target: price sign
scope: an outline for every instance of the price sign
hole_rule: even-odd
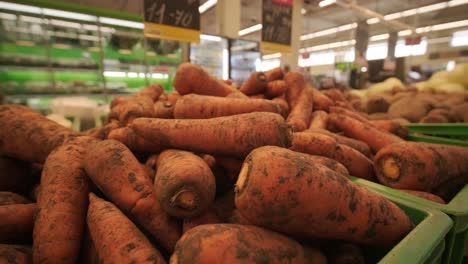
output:
[[[289,53],[291,50],[291,41],[292,19],[292,0],[263,0],[262,17],[262,37],[261,48],[262,52],[278,52]]]
[[[199,42],[200,38],[200,15],[198,10],[199,4],[199,0],[144,0],[144,30],[145,36],[155,38],[174,40],[189,42]]]

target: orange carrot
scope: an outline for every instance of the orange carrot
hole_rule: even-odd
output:
[[[28,200],[28,199],[18,194],[10,192],[0,192],[0,206],[16,204],[27,204],[32,202]]]
[[[266,96],[263,94],[254,94],[256,95],[253,95],[247,96],[251,99],[266,99]],[[236,98],[234,97],[227,97],[230,98]]]
[[[159,252],[144,235],[116,206],[109,202],[105,201],[90,193],[89,198],[89,207],[87,215],[87,221],[90,232],[91,238],[96,248],[97,253],[101,261],[105,263],[165,263],[164,259]]]
[[[27,204],[16,204],[6,205],[0,206],[0,243],[22,243],[30,241],[31,235],[33,229],[34,221],[34,214],[36,210],[36,204],[32,203]]]
[[[320,91],[328,97],[335,102],[339,101],[343,102],[347,102],[345,95],[339,89],[333,88],[331,89],[321,90],[323,91]]]
[[[0,263],[10,264],[28,264],[32,263],[32,251],[30,247],[17,245],[12,245],[0,244]]]
[[[288,147],[290,143],[290,131],[284,120],[280,115],[272,113],[249,113],[238,115],[208,119],[180,120],[153,119],[145,118],[136,119],[131,126],[134,131],[146,141],[151,142],[153,146],[182,149],[204,153],[241,157],[246,156],[249,152],[257,147],[265,145],[275,145]],[[160,148],[147,147],[148,152],[157,152]],[[187,138],[193,138],[193,140],[187,140]]]
[[[244,217],[256,225],[261,226],[290,235],[304,237],[311,237],[356,242],[369,245],[391,245],[403,238],[413,226],[409,217],[401,209],[391,202],[364,187],[357,185],[348,179],[308,158],[303,154],[282,148],[271,146],[265,146],[253,150],[246,159],[236,184],[236,207]]]
[[[401,191],[409,194],[415,196],[428,200],[438,203],[442,204],[446,204],[446,202],[440,197],[431,193],[419,191],[411,190],[400,189],[399,191]]]
[[[174,117],[178,119],[200,119],[234,115],[253,112],[266,112],[279,113],[280,109],[274,104],[271,101],[262,99],[252,99],[232,98],[198,95],[192,94],[183,96],[176,104],[174,110]]]
[[[75,262],[78,258],[84,228],[86,211],[88,204],[89,181],[83,169],[83,161],[86,154],[87,146],[97,141],[92,138],[82,137],[73,142],[63,145],[50,154],[44,165],[41,178],[41,190],[38,197],[37,202],[38,211],[34,225],[33,244],[33,254],[34,262],[39,263],[60,263]]]
[[[351,117],[344,115],[332,113],[333,114],[329,114],[329,124],[333,125],[345,133],[345,135],[355,139],[360,140],[368,144],[371,149],[376,152],[384,147],[392,144],[399,143],[403,141],[402,139],[390,133],[381,130],[367,123],[362,122]]]
[[[360,152],[366,156],[367,157],[371,157],[372,155],[371,151],[369,147],[365,142],[337,134],[324,129],[309,129],[305,131],[307,132],[311,132],[323,134],[327,135],[333,138],[340,144],[345,145],[354,149]]]
[[[404,139],[408,138],[408,129],[400,124],[399,122],[391,120],[370,120],[369,122],[376,127],[396,135]]]
[[[167,250],[172,250],[180,235],[179,229],[175,222],[164,212],[157,200],[153,191],[153,186],[143,167],[134,156],[129,149],[119,142],[114,140],[105,140],[92,145],[89,149],[84,162],[84,167],[88,175],[102,192],[108,197],[125,213],[148,232]]]
[[[313,91],[313,101],[314,111],[318,110],[329,111],[329,108],[334,105],[333,101],[324,94],[322,93],[318,90],[314,88]]]
[[[468,183],[468,148],[456,146],[409,142],[402,142],[402,143],[390,145],[380,150],[376,155],[374,161],[376,176],[382,184],[389,186],[393,188],[414,190],[430,192],[447,181],[458,178],[461,182]]]
[[[294,131],[302,131],[308,128],[310,122],[313,105],[312,104],[312,89],[304,88],[301,93],[295,104],[292,106],[291,111],[288,116],[287,121],[292,127]]]
[[[154,183],[154,191],[161,206],[169,215],[182,218],[197,216],[209,208],[214,200],[216,190],[215,179],[208,165],[205,161],[196,155],[190,152],[177,150],[167,150],[160,153],[157,163],[157,172]]]
[[[212,76],[207,72],[199,66],[194,64],[188,63],[182,63],[178,68],[174,79],[173,84],[176,90],[182,95],[193,93],[202,95],[206,95],[219,96],[224,97],[232,93],[241,93],[233,87],[227,84],[221,80],[219,80]]]
[[[20,160],[43,163],[52,150],[61,145],[71,135],[76,134],[71,130],[66,128],[36,112],[24,106],[18,105],[0,105],[0,156],[6,156],[20,159]]]
[[[145,170],[147,174],[150,178],[152,182],[154,182],[155,174],[156,176],[157,166],[157,161],[159,156],[158,154],[154,154],[149,157],[148,158],[145,163]]]
[[[344,145],[337,144],[336,140],[329,136],[322,134],[310,132],[300,132],[295,134],[294,132],[292,145],[290,149],[299,152],[315,155],[319,155],[334,159],[343,164],[352,176],[354,176],[370,180],[374,180],[373,166],[372,161],[359,152]]]
[[[268,82],[265,94],[267,97],[271,98],[279,96],[285,93],[287,89],[286,82],[283,80],[277,80],[269,82]]]
[[[330,113],[333,113],[345,115],[365,123],[370,123],[369,119],[361,113],[360,113],[356,111],[352,111],[348,109],[341,107],[335,106],[333,106],[329,108]]]
[[[283,79],[284,75],[284,74],[283,70],[279,67],[278,67],[276,68],[275,68],[265,72],[266,77],[268,82],[275,81],[275,80],[279,80]]]
[[[345,166],[339,162],[337,160],[325,157],[326,156],[309,155],[309,158],[317,163],[322,165],[346,177],[349,177],[349,173]]]
[[[267,82],[266,75],[262,72],[253,72],[245,82],[240,89],[241,92],[247,95],[255,95],[253,94],[263,93],[267,87]]]
[[[281,110],[281,114],[285,119],[289,114],[289,112],[290,108],[288,103],[285,98],[285,97],[284,93],[283,95],[276,97],[271,100],[271,102],[277,105]]]
[[[108,136],[108,139],[116,140],[121,142],[133,151],[138,152],[142,152],[153,153],[161,151],[163,148],[161,145],[155,144],[145,139],[139,135],[134,132],[130,127],[122,127],[124,128],[119,128],[111,131]]]
[[[300,244],[285,236],[259,227],[230,224],[209,224],[196,227],[184,234],[177,244],[174,252],[170,260],[171,264],[227,263],[283,263],[300,264],[304,263],[304,253]],[[196,244],[198,250],[191,250]]]
[[[316,111],[314,111],[311,116],[311,121],[309,127],[309,129],[325,129],[327,128],[327,124],[328,116],[327,112],[320,110]]]
[[[292,109],[295,105],[300,96],[302,91],[306,86],[305,82],[304,77],[301,73],[292,71],[290,71],[284,76],[284,80],[288,88],[286,92],[286,99],[288,103],[290,108]]]

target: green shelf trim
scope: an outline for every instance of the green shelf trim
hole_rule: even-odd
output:
[[[422,124],[413,123],[406,125],[410,133],[420,133],[433,135],[462,136],[468,136],[468,124],[455,123],[442,123],[426,124]]]
[[[424,142],[438,144],[444,144],[462,146],[467,146],[468,148],[468,141],[466,141],[455,139],[446,138],[440,137],[423,135],[419,134],[411,134],[408,136],[408,140],[419,142]]]

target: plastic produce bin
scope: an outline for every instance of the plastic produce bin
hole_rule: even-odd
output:
[[[413,123],[405,125],[408,129],[409,133],[419,133],[431,135],[457,136],[468,136],[468,124],[456,123],[440,123],[426,124]]]
[[[443,263],[462,263],[464,254],[464,247],[465,239],[468,233],[468,184],[446,205],[437,203],[421,198],[372,182],[357,178],[353,178],[353,181],[361,185],[363,185],[393,200],[395,198],[406,201],[416,205],[416,206],[442,212],[448,215],[453,220],[453,226],[447,234],[445,240],[446,244],[443,256]],[[434,229],[429,231],[430,234],[434,232],[437,227],[434,225]]]

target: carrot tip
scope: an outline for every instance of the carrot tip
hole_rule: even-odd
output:
[[[235,192],[238,193],[242,192],[245,187],[248,180],[248,166],[245,162],[242,167],[238,177],[238,180],[235,187]]]
[[[383,171],[386,177],[394,180],[398,179],[400,176],[400,165],[398,161],[393,157],[387,157],[382,161],[383,167],[382,165]]]
[[[181,208],[188,210],[192,210],[196,209],[197,205],[197,197],[195,193],[193,191],[184,189],[178,192],[173,196],[172,196],[170,200],[170,204],[172,207],[176,207]]]

